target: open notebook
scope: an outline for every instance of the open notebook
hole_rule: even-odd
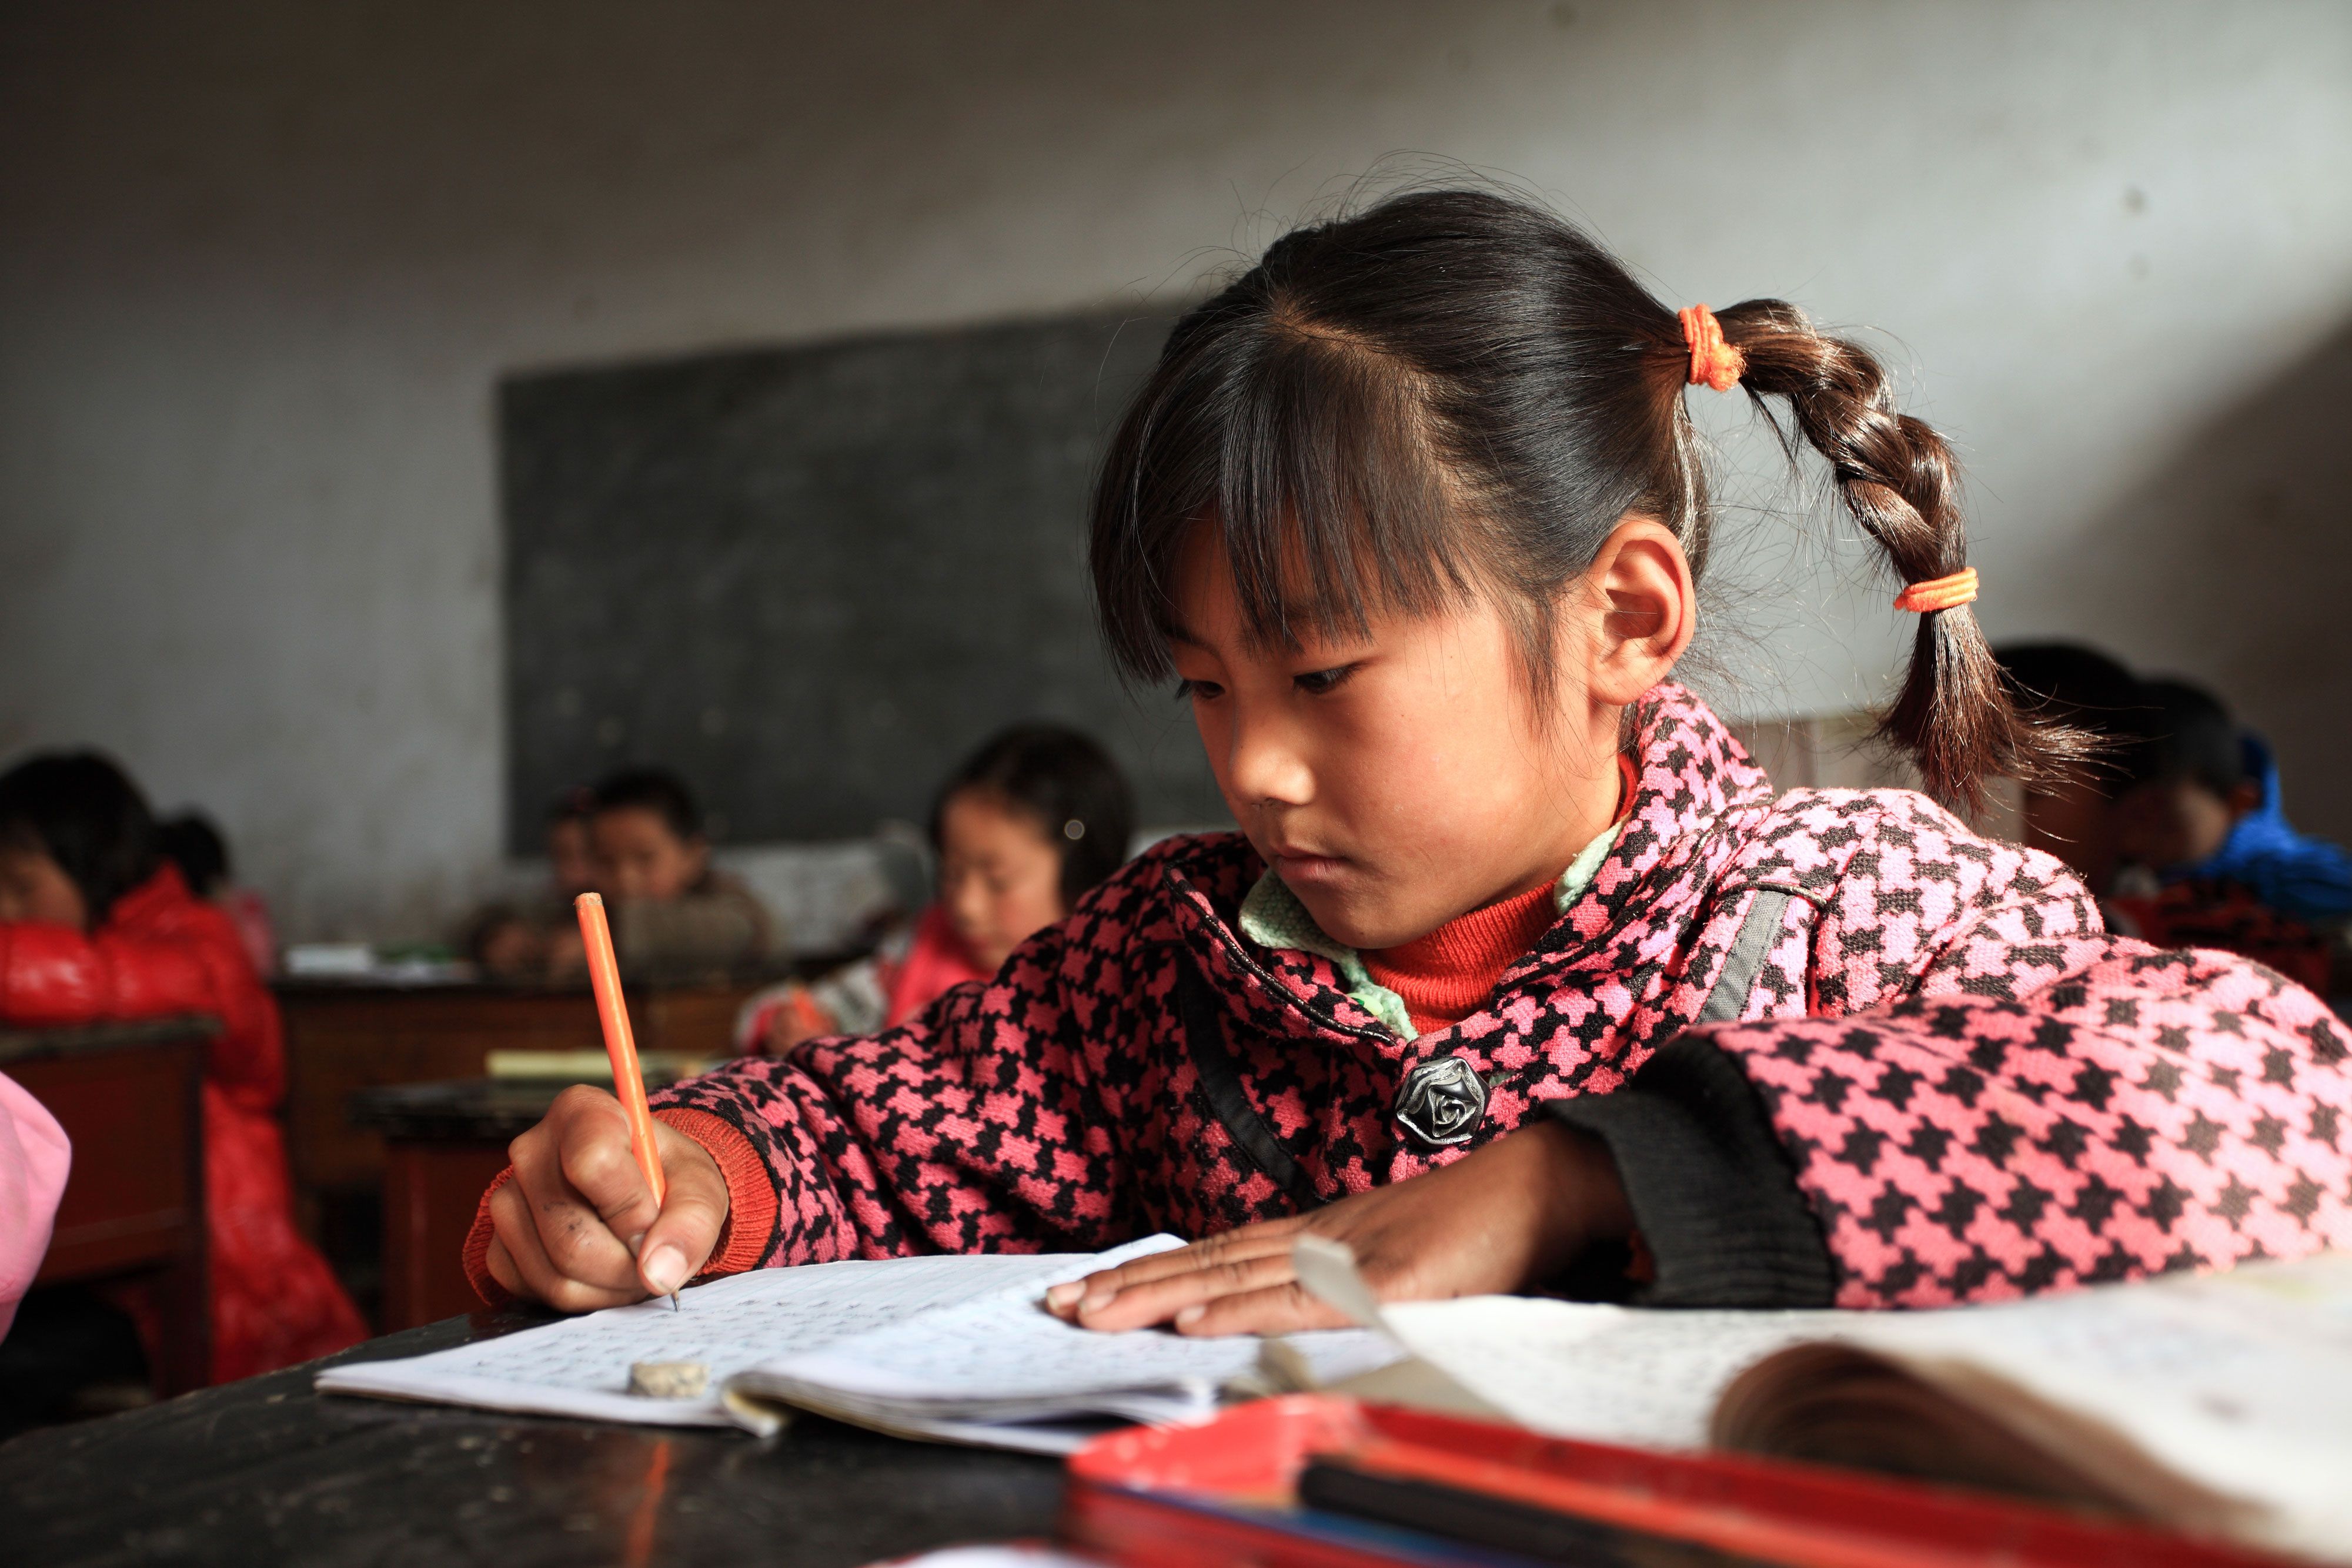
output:
[[[334,1366],[314,1379],[320,1391],[632,1423],[775,1428],[781,1403],[903,1435],[1053,1453],[1068,1452],[1109,1424],[1200,1420],[1213,1413],[1224,1389],[1255,1373],[1261,1344],[1254,1339],[1187,1339],[1159,1332],[1108,1335],[1071,1327],[1039,1305],[1048,1286],[1182,1243],[1160,1235],[1099,1255],[962,1256],[848,1262],[752,1271],[691,1288],[675,1312],[665,1301],[607,1310],[422,1357]],[[1399,1353],[1380,1334],[1348,1331],[1292,1336],[1287,1351],[1318,1383],[1345,1377],[1393,1360]],[[633,1363],[689,1361],[709,1368],[709,1392],[691,1399],[653,1399],[627,1393]]]
[[[2010,1303],[1918,1312],[1650,1311],[1507,1296],[1376,1306],[1340,1247],[1310,1238],[1296,1252],[1306,1286],[1358,1321],[1379,1325],[1412,1355],[1339,1385],[1360,1396],[1510,1421],[1549,1435],[1652,1448],[1727,1448],[1916,1475],[2078,1506],[2330,1561],[2352,1563],[2352,1253],[2247,1265],[2229,1273],[2096,1288]]]

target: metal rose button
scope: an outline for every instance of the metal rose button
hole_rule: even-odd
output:
[[[1482,1120],[1487,1099],[1487,1087],[1471,1064],[1459,1056],[1448,1055],[1420,1062],[1407,1074],[1397,1094],[1393,1114],[1400,1127],[1423,1144],[1433,1147],[1454,1146],[1470,1142]]]

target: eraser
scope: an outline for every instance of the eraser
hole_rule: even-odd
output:
[[[699,1362],[643,1362],[631,1364],[628,1392],[632,1395],[658,1399],[682,1399],[700,1397],[709,1387],[709,1368]]]

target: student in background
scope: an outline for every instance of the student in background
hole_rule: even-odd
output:
[[[2020,705],[2095,736],[2100,747],[2087,761],[2053,779],[2026,784],[2023,800],[2025,842],[2065,860],[2097,896],[2108,928],[2167,947],[2210,947],[2254,958],[2324,995],[2345,994],[2349,967],[2341,925],[2352,913],[2352,869],[2335,847],[2296,835],[2275,810],[2276,776],[2259,740],[2242,733],[2220,699],[2201,687],[2178,680],[2144,681],[2111,657],[2077,643],[2045,643],[2006,646],[1996,654]],[[2299,886],[2315,897],[2299,910],[2273,900],[2273,891]],[[2330,906],[2331,895],[2344,897],[2347,913],[2331,920],[2311,916]],[[2248,776],[2248,756],[2259,757],[2270,787]]]
[[[2182,779],[2172,786],[2172,799],[2157,821],[2176,826],[2168,841],[2152,847],[2148,859],[2166,881],[2221,881],[2242,887],[2261,904],[2319,930],[2337,931],[2352,923],[2352,856],[2336,844],[2300,832],[2285,820],[2279,768],[2265,739],[2236,724],[2218,697],[2200,687],[2178,680],[2148,683],[2158,732],[2190,738],[2180,746]]]
[[[265,977],[276,974],[278,958],[274,930],[266,904],[256,890],[234,884],[231,858],[225,840],[212,821],[201,812],[188,811],[161,822],[158,828],[158,847],[164,858],[178,867],[191,892],[220,906],[230,916],[257,971]]]
[[[2299,834],[2284,821],[2274,764],[2261,739],[2241,730],[2217,695],[2179,679],[2144,682],[2136,739],[2128,742],[2130,779],[2116,802],[2116,842],[2122,863],[2106,903],[2122,927],[2166,947],[2214,947],[2254,958],[2326,996],[2352,992],[2346,936],[2352,921],[2352,864],[2336,846]]]
[[[1094,739],[1065,726],[1034,723],[1008,729],[985,743],[943,784],[932,806],[929,832],[938,861],[938,894],[910,925],[892,934],[874,956],[813,983],[788,982],[752,998],[739,1015],[736,1043],[744,1053],[782,1054],[810,1038],[891,1028],[918,1015],[953,986],[994,975],[1022,941],[1065,916],[1080,896],[1118,871],[1132,831],[1131,791],[1116,764]]]
[[[47,1249],[55,1216],[69,1170],[72,1151],[66,1134],[47,1110],[12,1080],[0,1073],[0,1339],[5,1339]]]
[[[1937,431],[1899,410],[1878,359],[1776,299],[1671,309],[1572,225],[1489,191],[1417,192],[1294,234],[1175,326],[1113,437],[1095,491],[1090,562],[1099,623],[1121,670],[1178,686],[1240,832],[1172,838],[1140,856],[1019,947],[988,984],[956,988],[900,1029],[737,1060],[656,1097],[666,1202],[635,1170],[619,1103],[585,1085],[566,1089],[485,1197],[466,1256],[477,1285],[579,1310],[663,1293],[698,1273],[907,1253],[1085,1250],[1169,1229],[1201,1240],[1049,1291],[1052,1308],[1088,1328],[1225,1334],[1335,1324],[1290,1265],[1302,1233],[1346,1242],[1374,1292],[1392,1301],[1552,1288],[1670,1306],[1898,1308],[1990,1301],[2352,1245],[2352,1040],[2315,996],[2228,954],[2167,954],[2106,932],[2083,884],[2049,856],[1987,839],[1911,790],[1773,789],[1720,721],[1669,676],[1692,638],[1712,518],[1689,388],[1746,392],[1825,463],[1849,515],[1882,549],[1917,630],[1887,728],[1938,795],[1971,801],[1990,778],[2040,775],[2081,746],[2015,714],[1975,618],[1955,455]]]
[[[741,882],[712,865],[700,807],[681,779],[665,768],[634,768],[611,775],[595,787],[589,824],[597,887],[608,903],[617,957],[626,970],[659,973],[725,968],[759,960],[770,951],[772,920],[762,903]],[[576,925],[551,940],[550,973],[572,976],[585,968]]]
[[[2023,843],[2065,862],[2096,896],[2108,894],[2122,862],[2118,800],[2129,787],[2145,741],[2146,711],[2141,683],[2127,666],[2080,643],[2048,642],[2005,645],[1995,653],[2005,685],[2018,708],[2053,725],[2068,727],[2096,738],[2100,746],[2073,765],[2022,781]]]
[[[365,1326],[320,1256],[295,1231],[286,1157],[275,1113],[284,1090],[284,1062],[278,1011],[229,916],[192,894],[178,869],[158,853],[155,823],[141,793],[113,763],[92,752],[36,756],[0,776],[0,1022],[30,1029],[187,1013],[211,1015],[223,1026],[207,1051],[203,1102],[214,1381],[231,1381],[328,1354],[364,1338]],[[152,1308],[134,1296],[122,1303],[152,1328]]]
[[[509,979],[541,977],[549,968],[551,945],[567,931],[577,935],[572,903],[580,894],[597,890],[596,870],[589,827],[594,802],[593,791],[583,786],[566,792],[548,812],[544,841],[550,870],[550,883],[545,893],[524,904],[499,903],[478,912],[470,919],[463,946],[487,975]]]

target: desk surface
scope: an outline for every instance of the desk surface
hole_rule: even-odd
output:
[[[488,1568],[565,1564],[856,1565],[949,1542],[1047,1533],[1062,1493],[1059,1464],[1031,1457],[900,1441],[808,1416],[765,1441],[731,1432],[635,1428],[314,1395],[309,1382],[320,1362],[87,1424],[27,1434],[0,1448],[0,1502],[11,1560],[62,1565],[135,1563],[483,1565]],[[356,1346],[335,1362],[421,1354],[544,1320],[513,1312],[446,1321]]]
[[[0,1029],[0,1068],[14,1061],[81,1056],[137,1046],[208,1039],[220,1032],[220,1023],[209,1017],[191,1015],[149,1019],[35,1030]]]
[[[397,1140],[481,1143],[503,1145],[539,1123],[561,1092],[577,1082],[609,1089],[611,1078],[529,1078],[478,1079],[381,1086],[353,1094],[348,1111],[352,1125]],[[648,1089],[660,1088],[671,1080],[657,1074],[647,1079]]]

